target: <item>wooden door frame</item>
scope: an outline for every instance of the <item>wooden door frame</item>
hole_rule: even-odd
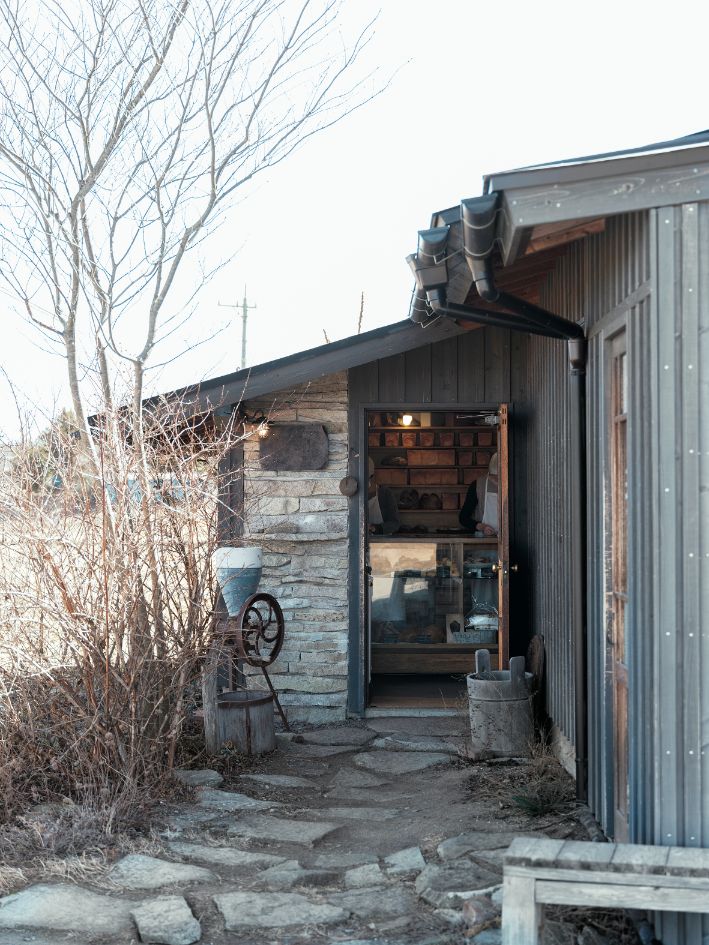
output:
[[[628,513],[627,494],[624,500],[618,494],[618,443],[620,415],[616,410],[618,392],[617,388],[616,361],[622,354],[626,357],[625,371],[626,385],[629,381],[628,350],[628,328],[625,320],[604,336],[604,372],[606,383],[604,435],[606,443],[606,458],[604,481],[605,529],[604,552],[604,663],[607,675],[606,697],[609,721],[609,746],[608,759],[612,775],[610,782],[612,797],[609,821],[613,824],[614,840],[627,843],[629,837],[629,723],[628,712],[630,703],[629,676],[627,661],[628,547]],[[623,661],[617,659],[617,626],[619,595],[623,597]],[[629,420],[627,412],[623,415],[626,488],[628,479]],[[616,587],[618,567],[624,567],[625,589],[621,594]],[[619,500],[624,502],[624,521],[618,521],[616,514]],[[622,738],[618,738],[619,711],[625,716]],[[619,708],[618,699],[620,688],[625,691],[624,705]],[[622,680],[619,676],[618,664],[623,665]],[[620,760],[619,751],[624,753],[624,758]],[[621,803],[620,792],[626,795]]]
[[[364,526],[366,521],[365,504],[367,493],[368,472],[366,465],[368,447],[366,417],[368,411],[401,411],[405,408],[414,412],[475,411],[498,412],[502,401],[469,403],[451,402],[373,402],[350,405],[350,424],[355,417],[357,426],[355,435],[349,444],[352,457],[350,471],[357,479],[360,486],[356,495],[351,501],[348,524],[349,564],[348,574],[349,578],[350,616],[348,658],[348,710],[351,715],[363,715],[367,705],[367,670],[366,659],[368,643],[367,638],[367,602],[365,598],[368,592],[365,568],[366,536]],[[508,402],[508,412],[512,414],[512,404]]]

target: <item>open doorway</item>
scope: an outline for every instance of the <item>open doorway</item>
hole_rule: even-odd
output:
[[[507,404],[498,410],[462,409],[437,411],[414,406],[399,411],[367,410],[367,456],[370,481],[364,563],[369,577],[367,674],[370,708],[414,707],[454,710],[465,693],[465,676],[474,670],[476,649],[489,649],[494,667],[506,667],[508,659],[508,533]]]

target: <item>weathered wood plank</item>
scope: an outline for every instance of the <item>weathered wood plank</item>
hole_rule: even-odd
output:
[[[510,401],[510,331],[506,329],[497,328],[485,330],[485,367],[484,371],[486,400],[501,403]]]
[[[535,866],[511,865],[505,867],[505,875],[524,876],[532,876],[538,880],[544,880],[592,885],[617,884],[623,883],[629,886],[642,886],[651,882],[667,888],[679,888],[688,887],[709,890],[709,880],[705,875],[689,876],[683,874],[677,875],[666,873],[624,873],[620,870],[606,869],[587,869],[582,872],[577,868],[570,869],[543,865]]]
[[[432,350],[430,344],[405,353],[405,393],[407,401],[413,404],[432,402],[432,387],[431,383],[432,363]]]
[[[670,847],[666,867],[674,875],[685,875],[690,876],[699,874],[709,877],[709,850],[700,848]]]
[[[379,401],[386,403],[402,403],[406,400],[405,385],[405,354],[402,353],[378,360],[379,394]]]
[[[588,235],[603,232],[605,228],[605,218],[600,218],[570,225],[565,221],[561,223],[544,224],[534,228],[525,251],[526,256],[530,255],[543,250],[564,245],[570,242],[583,238]]]
[[[565,841],[560,840],[537,838],[518,838],[513,840],[503,857],[503,861],[505,868],[510,865],[531,866],[554,864],[557,857],[564,845]]]
[[[503,243],[503,257],[506,264],[512,260],[522,244],[522,232],[541,225],[623,214],[670,205],[678,205],[709,199],[709,165],[705,162],[678,167],[652,169],[636,174],[622,174],[593,179],[570,181],[566,183],[544,183],[516,189],[512,183],[505,191],[505,212],[501,216],[504,222],[501,236]]]
[[[618,870],[642,873],[653,873],[662,871],[666,866],[669,854],[669,847],[622,844],[614,844],[615,848],[611,861],[611,867]]]
[[[485,335],[489,329],[484,329],[459,335],[457,339],[458,345],[458,387],[459,401],[461,405],[485,402],[485,380],[484,367]]]
[[[566,841],[556,858],[557,863],[562,867],[583,870],[593,869],[597,867],[606,866],[610,863],[615,851],[615,845],[607,843],[591,843],[580,841]]]
[[[535,885],[535,900],[539,904],[578,906],[586,906],[590,908],[609,907],[640,909],[659,911],[709,913],[709,890],[706,885],[701,890],[684,887],[669,888],[657,885],[631,886],[623,883],[590,885],[583,883],[572,883],[543,880],[538,880]]]
[[[528,878],[505,875],[503,887],[503,906],[502,939],[503,945],[536,945],[540,940],[543,924],[543,909],[535,900],[535,882],[533,878]]]
[[[450,338],[436,344],[432,349],[432,398],[434,402],[445,402],[456,403],[458,398],[458,343],[457,338]]]

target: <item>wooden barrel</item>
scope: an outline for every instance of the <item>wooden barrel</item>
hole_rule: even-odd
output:
[[[525,663],[524,657],[514,657],[510,659],[510,669],[506,671],[490,671],[489,651],[480,649],[476,654],[476,673],[467,676],[471,737],[472,757],[482,759],[492,757],[524,757],[530,754],[533,736],[530,683],[533,677],[524,671]]]
[[[259,691],[226,691],[217,696],[217,740],[220,747],[227,743],[231,743],[237,751],[252,756],[264,754],[276,750],[275,736],[273,695]]]

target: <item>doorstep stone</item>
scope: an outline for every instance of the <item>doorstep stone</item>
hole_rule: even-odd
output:
[[[301,820],[290,820],[257,814],[244,817],[228,828],[228,835],[253,840],[262,840],[311,846],[338,828],[340,825],[322,821],[316,822]]]
[[[253,811],[264,810],[284,806],[277,801],[265,801],[252,798],[247,795],[239,793],[205,788],[200,791],[198,802],[200,806],[223,811]]]
[[[370,744],[372,749],[396,751],[421,752],[441,752],[452,755],[458,755],[458,748],[445,739],[423,735],[391,734],[376,739]]]
[[[192,945],[201,938],[201,927],[184,898],[180,896],[164,896],[145,902],[132,910],[132,916],[137,926],[142,943],[162,943],[162,945]]]
[[[110,880],[120,886],[131,889],[155,889],[171,885],[184,885],[196,883],[218,882],[218,877],[208,869],[194,865],[171,862],[140,854],[130,854],[117,862],[108,874]]]
[[[180,855],[216,866],[251,869],[257,867],[261,868],[270,867],[285,862],[285,857],[266,853],[246,851],[233,847],[213,846],[183,842],[171,842],[167,844],[171,851]]]
[[[391,716],[376,718],[367,718],[366,723],[367,727],[380,734],[388,734],[392,733],[413,735],[442,736],[457,736],[469,734],[469,722],[467,715],[418,717],[400,716]]]
[[[326,758],[350,752],[357,751],[359,746],[355,744],[335,745],[324,745],[289,741],[279,746],[279,749],[283,750],[286,757],[319,758]]]
[[[363,752],[354,757],[354,764],[358,767],[385,773],[395,776],[420,771],[441,764],[450,763],[450,756],[444,753],[393,751],[380,750],[371,752]]]
[[[52,931],[71,932],[81,936],[118,935],[134,931],[130,912],[139,903],[92,892],[77,886],[62,884],[51,885],[39,884],[27,888],[18,893],[0,899],[0,929],[42,929]]]
[[[358,746],[368,743],[375,737],[375,733],[365,728],[343,726],[314,730],[302,734],[306,744],[329,746]]]
[[[279,928],[297,925],[333,924],[345,920],[349,914],[341,907],[328,903],[313,902],[301,894],[293,893],[277,893],[233,892],[214,896],[213,901],[223,917],[226,931],[239,931],[245,928]]]

